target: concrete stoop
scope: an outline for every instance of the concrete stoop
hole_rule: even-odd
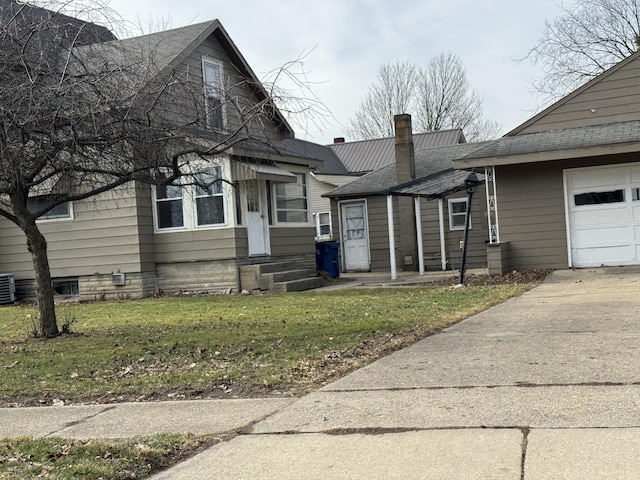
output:
[[[255,290],[270,291],[268,292],[279,293],[301,291],[318,288],[323,286],[323,281],[321,277],[317,276],[316,271],[308,268],[300,268],[299,264],[295,262],[275,262],[243,266],[239,267],[239,272],[241,289],[250,291]]]

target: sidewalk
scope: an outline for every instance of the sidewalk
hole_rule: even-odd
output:
[[[232,479],[480,479],[640,479],[640,322],[640,270],[636,268],[556,271],[543,285],[380,360],[300,399],[281,399],[174,402],[0,410],[0,436],[47,435],[90,437],[120,437],[160,431],[191,431],[197,433],[232,433],[234,437],[159,475],[155,479],[227,478]]]

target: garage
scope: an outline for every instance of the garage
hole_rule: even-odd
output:
[[[640,264],[640,164],[628,164],[564,170],[565,192],[565,201],[568,223],[567,227],[569,242],[569,262],[571,267],[590,267]]]

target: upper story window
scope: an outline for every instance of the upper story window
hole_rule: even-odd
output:
[[[450,230],[464,230],[467,208],[467,199],[449,199],[449,210]],[[471,228],[471,223],[469,223],[469,228]]]
[[[222,78],[223,70],[222,63],[208,58],[203,58],[202,62],[206,117],[207,126],[212,129],[220,131],[224,129],[224,124],[223,89]]]
[[[39,217],[38,220],[65,220],[72,219],[72,206],[71,202],[66,202],[54,207]],[[36,211],[47,205],[48,198],[45,194],[40,196],[30,197],[28,198],[27,207],[30,212]]]
[[[302,173],[296,173],[297,181],[294,183],[275,183],[276,218],[278,223],[308,223],[309,219],[308,214],[308,205],[307,194],[306,175]]]
[[[225,190],[222,180],[223,176],[223,168],[217,164],[197,167],[190,177],[186,177],[168,185],[162,185],[155,187],[155,212],[156,226],[157,230],[180,229],[193,229],[210,226],[218,226],[226,224],[226,213]]]

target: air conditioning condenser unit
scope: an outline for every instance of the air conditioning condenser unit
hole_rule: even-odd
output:
[[[14,278],[13,274],[0,274],[0,304],[11,304],[15,302],[15,285]]]

